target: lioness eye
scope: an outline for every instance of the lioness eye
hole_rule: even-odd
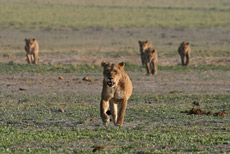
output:
[[[114,70],[115,73],[118,73],[116,72],[118,71]]]

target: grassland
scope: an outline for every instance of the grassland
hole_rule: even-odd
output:
[[[49,1],[41,0],[32,2],[27,0],[1,0],[0,13],[1,14],[0,21],[1,28],[17,28],[21,29],[36,28],[40,28],[49,30],[54,29],[64,29],[68,28],[73,29],[79,29],[91,27],[116,28],[144,27],[147,28],[153,27],[178,28],[188,28],[201,27],[205,28],[210,27],[226,27],[230,24],[229,17],[230,5],[228,0],[218,1],[212,0],[208,2],[204,0],[195,0],[191,2],[186,2],[179,0],[173,0],[169,2],[153,1],[135,1],[131,3],[127,1],[123,2],[122,1],[108,2],[104,0],[83,2],[70,0],[68,1]]]
[[[106,127],[101,126],[101,122],[98,115],[99,109],[98,103],[100,100],[99,96],[94,97],[78,96],[74,93],[61,93],[51,96],[35,96],[31,97],[25,94],[1,95],[1,126],[0,130],[2,135],[1,138],[0,151],[6,153],[10,152],[37,153],[91,153],[93,145],[103,145],[107,147],[105,152],[114,153],[122,153],[126,152],[133,153],[142,153],[187,152],[200,152],[209,153],[230,152],[229,146],[230,142],[229,138],[230,124],[229,116],[224,118],[220,117],[206,116],[186,115],[179,112],[191,108],[190,102],[198,100],[202,103],[202,108],[206,110],[211,110],[214,112],[224,109],[229,109],[230,106],[224,105],[223,102],[229,102],[229,95],[180,95],[174,94],[168,95],[159,95],[157,98],[151,94],[133,95],[130,100],[125,120],[125,126],[122,128],[112,126]],[[58,111],[60,108],[65,110],[64,114]]]
[[[75,0],[0,0],[0,135],[0,153],[92,153],[93,147],[99,145],[105,146],[104,150],[95,153],[230,153],[230,95],[230,55],[229,24],[230,2],[226,0],[195,0],[191,1],[177,0],[132,0],[132,4],[129,0],[110,1],[104,0],[89,0],[85,1]],[[123,127],[115,127],[112,123],[107,127],[103,127],[99,114],[99,106],[102,83],[102,69],[100,65],[102,60],[114,62],[126,61],[125,69],[133,82],[133,94],[129,100]],[[158,51],[159,59],[158,75],[151,77],[145,76],[146,69],[141,64],[139,54],[138,40],[149,40]],[[26,64],[23,41],[25,37],[35,37],[40,43],[39,65],[30,65]],[[191,65],[187,67],[180,66],[180,59],[177,52],[179,43],[185,40],[190,41],[192,50]],[[226,117],[206,115],[192,115],[181,113],[181,111],[192,109],[194,100],[200,102],[202,110],[216,112],[226,110]],[[93,82],[87,82],[82,80],[87,75]]]
[[[5,64],[7,63],[0,63],[0,73],[11,73],[24,72],[43,73],[56,72],[61,73],[59,72],[68,73],[97,73],[102,72],[102,68],[100,66],[91,64],[85,65],[75,65],[67,64],[47,65],[46,64],[40,65],[32,65],[32,66],[25,64],[17,64],[10,62],[12,63]],[[174,71],[189,72],[193,71],[212,70],[221,70],[228,71],[230,70],[230,66],[224,66],[208,65],[190,66],[186,68],[182,66],[178,65],[176,66],[158,66],[158,70]],[[145,68],[144,66],[136,65],[130,63],[126,63],[126,70],[128,71],[132,71],[145,72]]]
[[[203,110],[215,112],[225,110],[229,113],[230,108],[229,103],[228,86],[230,85],[229,74],[229,69],[222,66],[217,67],[203,66],[196,67],[192,66],[186,69],[180,66],[172,67],[159,67],[159,76],[145,78],[143,67],[127,64],[126,68],[131,78],[134,85],[134,92],[129,101],[129,105],[126,114],[124,127],[114,127],[112,124],[108,127],[102,126],[99,114],[99,107],[101,83],[102,76],[100,67],[96,66],[52,65],[31,65],[10,63],[0,65],[1,74],[0,77],[1,81],[0,106],[0,129],[1,133],[0,148],[1,153],[91,153],[93,146],[100,145],[107,146],[104,152],[115,153],[171,153],[175,152],[184,153],[213,153],[230,152],[229,145],[230,118],[228,114],[226,117],[218,117],[203,115],[190,115],[179,113],[183,110],[188,110],[192,108],[192,101],[199,101]],[[82,77],[87,75],[94,81],[89,83],[81,81]],[[58,80],[58,76],[63,76],[65,80]],[[210,85],[207,87],[199,87],[204,84]],[[221,85],[225,83],[226,89]],[[189,80],[190,86],[186,87]],[[59,112],[61,108],[65,112]],[[171,77],[165,78],[166,74]],[[155,90],[144,90],[150,88]],[[18,90],[21,88],[25,90]]]

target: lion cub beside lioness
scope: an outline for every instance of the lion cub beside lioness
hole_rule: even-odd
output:
[[[33,64],[37,64],[38,62],[38,58],[39,48],[38,41],[34,38],[28,38],[30,39],[25,38],[25,48],[27,60],[28,64],[33,63]]]
[[[108,114],[106,112],[110,109],[112,116],[114,124],[114,125],[118,126],[122,126],[123,125],[124,117],[127,105],[127,102],[132,93],[132,84],[130,79],[126,72],[125,73],[124,66],[125,66],[124,62],[117,64],[102,62],[101,61],[101,66],[105,67],[104,68],[103,73],[104,78],[103,81],[103,86],[100,105],[100,113],[102,120],[103,124],[107,126],[109,124],[110,118]]]

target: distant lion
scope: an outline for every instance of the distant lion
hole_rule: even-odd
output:
[[[38,41],[34,38],[25,38],[25,48],[27,60],[28,64],[32,64],[30,63],[37,64],[38,62],[38,58],[39,48]]]
[[[114,125],[118,126],[122,126],[124,121],[124,117],[127,105],[127,102],[132,93],[132,84],[130,79],[126,72],[125,73],[124,66],[125,66],[124,62],[117,64],[102,62],[101,61],[101,66],[104,68],[103,73],[104,78],[103,81],[103,87],[101,96],[100,109],[100,113],[102,120],[103,123],[106,127],[109,123],[110,119],[108,111],[110,107],[110,111],[113,119]]]
[[[190,64],[190,60],[191,50],[189,42],[184,42],[186,41],[182,42],[181,42],[179,47],[178,50],[179,55],[180,53],[181,61],[183,66],[188,65]],[[185,56],[186,58],[186,63],[185,60]]]
[[[148,47],[152,47],[151,43],[150,42],[146,40],[147,41],[138,41],[140,49],[140,52],[142,65],[145,65],[145,61],[144,54],[145,49],[150,48]]]
[[[139,41],[140,49],[142,56],[141,58],[144,60],[142,60],[145,65],[146,65],[147,75],[152,75],[150,74],[156,75],[157,73],[157,69],[158,59],[157,50],[153,48],[151,44],[149,43],[151,42],[145,41]]]

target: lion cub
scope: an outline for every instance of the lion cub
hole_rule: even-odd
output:
[[[35,38],[28,38],[30,39],[25,38],[25,48],[27,60],[28,64],[33,63],[33,64],[37,64],[38,60],[39,47],[37,39],[36,41]]]
[[[157,50],[153,48],[151,44],[149,43],[151,42],[145,41],[139,41],[141,55],[142,63],[144,63],[146,65],[147,75],[152,75],[150,74],[156,75],[157,73],[157,67],[158,59]]]
[[[114,125],[118,126],[122,126],[123,125],[124,117],[127,105],[127,102],[132,93],[132,84],[130,79],[126,72],[125,73],[124,66],[125,66],[124,62],[117,64],[102,62],[101,61],[101,66],[104,67],[103,74],[104,77],[103,82],[103,87],[101,96],[100,109],[100,115],[102,119],[103,124],[107,126],[109,124],[110,118],[108,114],[106,112],[110,109],[112,116],[114,124]]]
[[[183,66],[188,65],[189,65],[190,61],[191,50],[189,42],[184,42],[186,41],[182,42],[181,43],[178,49],[178,53],[180,54],[182,63]],[[185,60],[185,56],[186,58],[186,63]]]

